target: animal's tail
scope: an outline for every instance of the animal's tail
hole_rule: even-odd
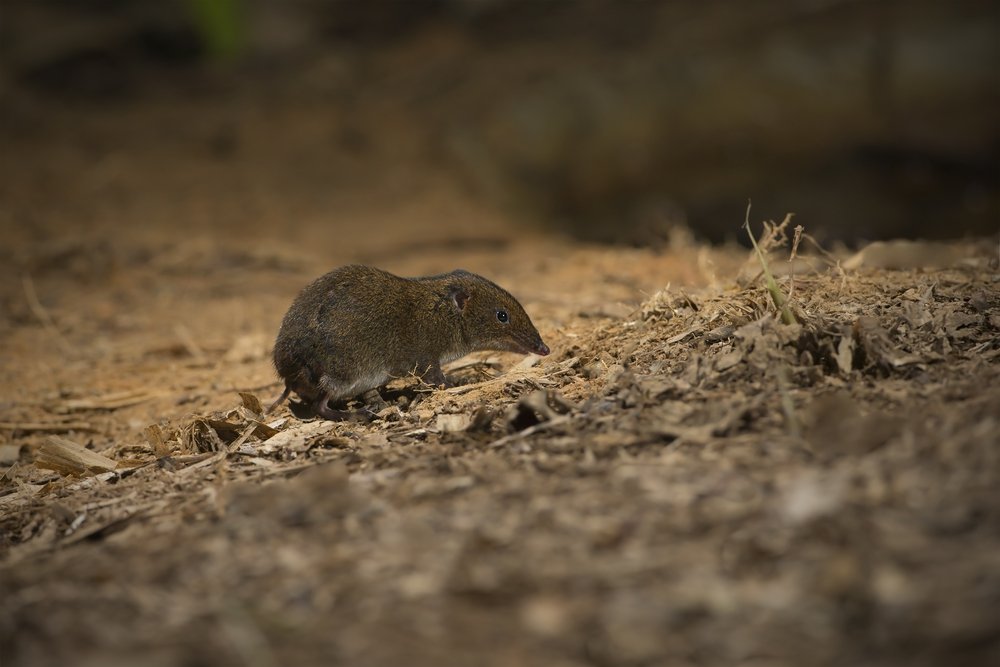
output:
[[[271,413],[274,409],[284,402],[288,397],[291,391],[290,387],[286,384],[283,392],[280,397],[271,404],[267,409],[264,414],[266,415]]]

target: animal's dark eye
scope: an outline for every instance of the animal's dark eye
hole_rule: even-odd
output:
[[[507,324],[509,320],[509,316],[507,311],[501,309],[496,312],[496,315],[499,322]]]

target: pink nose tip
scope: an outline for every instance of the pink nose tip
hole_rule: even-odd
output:
[[[544,343],[540,343],[536,350],[537,355],[545,356],[549,354],[550,350],[548,346]]]

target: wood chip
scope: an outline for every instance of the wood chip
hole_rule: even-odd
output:
[[[268,452],[303,444],[311,438],[328,433],[336,429],[338,423],[330,421],[320,420],[319,421],[307,422],[276,434],[265,441],[267,449],[260,449]]]
[[[117,462],[107,457],[92,451],[67,439],[51,435],[38,449],[35,456],[35,466],[42,468],[52,470],[64,475],[80,475],[90,472],[112,471],[118,466]]]
[[[471,415],[465,414],[439,414],[436,419],[436,429],[443,433],[447,433],[460,432],[466,430],[472,421]]]

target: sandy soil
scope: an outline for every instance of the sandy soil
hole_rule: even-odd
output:
[[[232,115],[232,109],[211,109],[190,123],[160,107],[137,120],[56,117],[8,136],[2,176],[4,233],[0,333],[0,662],[6,667],[25,665],[696,665],[986,665],[1000,659],[1000,292],[996,241],[936,247],[918,266],[893,270],[872,257],[850,271],[819,254],[788,276],[787,245],[772,260],[797,322],[782,323],[745,249],[700,247],[680,232],[663,252],[583,245],[526,228],[478,205],[441,177],[378,160],[324,159],[314,146],[329,129],[308,113]],[[463,267],[491,277],[520,298],[554,353],[543,360],[481,353],[454,367],[455,388],[438,392],[400,381],[385,394],[394,403],[370,424],[300,421],[285,408],[266,418],[257,412],[281,391],[268,357],[279,320],[298,289],[314,277],[345,261],[363,261],[411,276]],[[61,458],[76,443],[96,455],[77,473]],[[279,121],[281,141],[260,128]]]

